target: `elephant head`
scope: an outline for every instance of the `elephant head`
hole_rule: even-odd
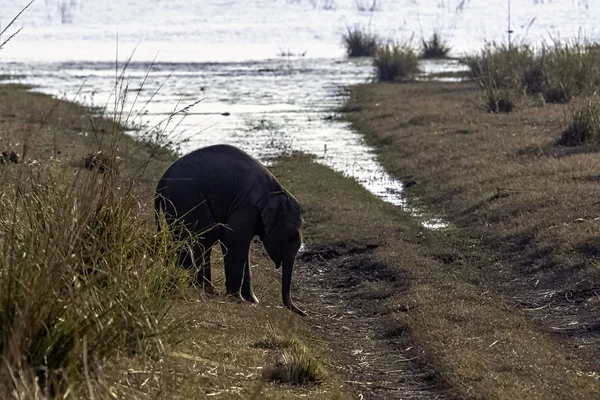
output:
[[[260,212],[264,229],[260,237],[269,256],[274,262],[278,269],[282,264],[282,299],[285,306],[291,310],[301,315],[307,315],[294,305],[291,298],[291,283],[295,258],[301,245],[302,211],[300,204],[292,195],[285,191],[270,192],[256,205]]]

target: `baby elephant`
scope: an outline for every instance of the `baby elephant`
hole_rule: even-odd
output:
[[[177,235],[191,233],[199,237],[189,241],[190,246],[180,255],[180,263],[185,268],[200,267],[196,275],[196,283],[208,285],[211,289],[210,257],[211,247],[219,240],[224,254],[226,289],[229,294],[240,296],[251,302],[259,302],[252,291],[249,261],[249,246],[254,235],[259,236],[269,256],[278,268],[282,265],[282,297],[284,306],[301,315],[307,315],[294,305],[291,298],[291,284],[294,261],[301,244],[302,210],[298,202],[262,164],[238,148],[227,145],[216,145],[199,149],[184,156],[171,165],[162,177],[156,188],[155,207],[157,219],[162,208],[169,224],[175,223]]]

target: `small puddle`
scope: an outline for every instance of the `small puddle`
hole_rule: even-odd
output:
[[[366,145],[362,136],[353,130],[336,111],[345,102],[344,88],[372,80],[373,70],[369,59],[317,59],[288,57],[254,62],[208,63],[165,63],[129,62],[122,83],[116,91],[127,96],[123,115],[130,115],[129,121],[139,126],[153,127],[167,139],[177,142],[184,153],[199,147],[220,143],[236,145],[268,165],[277,157],[296,151],[312,155],[316,161],[352,178],[383,200],[398,206],[421,220],[424,227],[431,229],[443,229],[448,225],[440,219],[425,218],[421,212],[408,206],[403,194],[403,183],[389,175],[379,163],[373,149]],[[30,84],[35,90],[82,103],[89,106],[114,110],[115,64],[108,62],[47,62],[29,63],[7,62],[0,64],[0,75],[11,77],[8,81]],[[421,64],[425,74],[456,71],[461,68],[456,60],[426,61]],[[197,101],[201,102],[173,117],[175,112]]]

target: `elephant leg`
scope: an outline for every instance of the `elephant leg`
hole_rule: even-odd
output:
[[[227,228],[222,230],[222,234],[221,241],[225,248],[224,252],[225,274],[226,281],[225,283],[227,292],[241,298],[243,294],[248,295],[251,293],[251,279],[249,271],[248,258],[250,243],[253,236],[257,221],[257,212],[255,206],[239,207],[226,221]],[[244,275],[247,275],[246,287],[242,290],[242,284],[245,280]],[[248,274],[244,274],[247,269]]]
[[[236,297],[241,297],[241,288],[243,279],[245,258],[244,253],[247,254],[249,248],[246,248],[244,252],[244,246],[240,244],[230,243],[224,241],[222,245],[224,257],[225,277],[225,285],[227,293]]]
[[[245,262],[243,280],[242,284],[241,293],[242,297],[246,300],[253,303],[258,303],[259,301],[253,292],[252,288],[251,279],[251,274],[249,261],[249,257],[247,254]]]
[[[204,241],[189,241],[179,254],[178,265],[193,273],[193,285],[197,288],[202,288],[208,294],[212,294],[214,291],[212,286],[210,260],[212,244],[210,245]]]

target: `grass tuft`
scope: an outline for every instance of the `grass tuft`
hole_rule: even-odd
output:
[[[562,134],[558,142],[559,145],[570,146],[575,146],[591,142],[600,143],[600,101],[597,96],[593,96],[591,99],[587,99],[577,106],[572,109],[572,114],[571,123],[567,129]]]
[[[292,347],[298,345],[297,340],[293,338],[289,338],[276,331],[272,325],[268,324],[267,329],[268,333],[264,335],[262,339],[252,344],[255,348],[269,349],[283,349]]]
[[[277,361],[274,367],[266,371],[267,377],[270,380],[282,383],[286,383],[298,385],[311,384],[319,384],[323,381],[325,377],[322,369],[314,358],[310,356],[305,348],[296,344],[289,349],[284,351]]]
[[[509,88],[515,90],[522,88],[524,75],[529,66],[533,64],[534,56],[534,51],[527,45],[515,46],[498,45],[493,43],[487,45],[477,54],[464,58],[463,61],[469,68],[471,77],[478,80],[488,87],[503,88]]]
[[[375,55],[379,41],[377,36],[364,30],[358,26],[353,27],[355,28],[347,28],[347,32],[343,36],[343,42],[346,49],[346,53],[348,57],[371,57]]]
[[[508,113],[512,112],[516,105],[517,100],[515,94],[510,90],[504,89],[486,88],[486,92],[488,101],[487,106],[487,111],[491,113]]]
[[[446,58],[451,49],[451,48],[444,39],[443,40],[438,32],[434,32],[430,39],[427,40],[423,37],[421,44],[421,52],[420,56],[425,59]]]
[[[556,41],[551,44],[544,44],[539,49],[523,44],[513,46],[501,45],[493,43],[489,44],[478,54],[466,57],[463,61],[469,68],[471,76],[479,81],[486,92],[497,89],[506,89],[513,92],[512,97],[517,98],[524,93],[530,95],[541,95],[546,103],[566,103],[576,96],[592,94],[600,88],[600,45],[587,40],[575,40],[563,42]]]
[[[417,54],[409,45],[396,43],[388,43],[378,47],[374,60],[374,64],[378,81],[385,82],[399,82],[411,80],[416,75],[420,72]]]

